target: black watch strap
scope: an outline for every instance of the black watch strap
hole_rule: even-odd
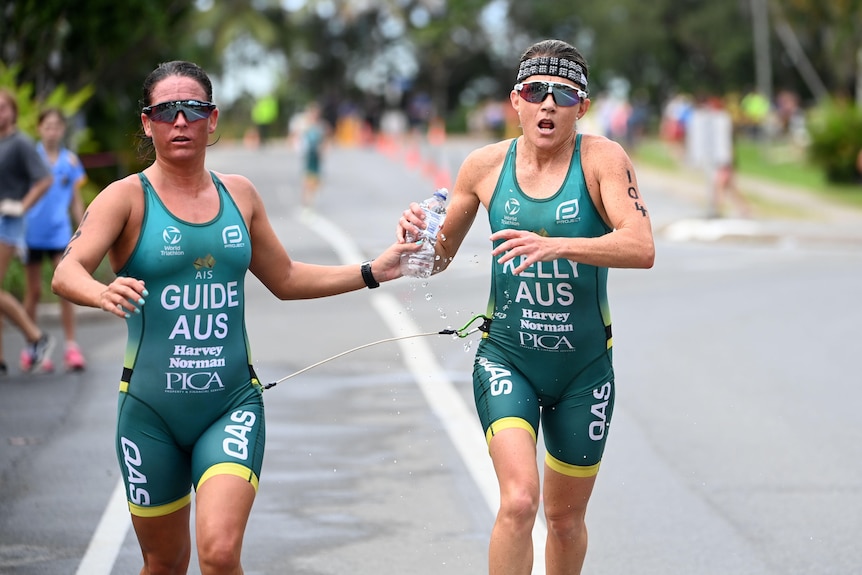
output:
[[[361,271],[362,277],[366,285],[369,289],[373,289],[379,287],[380,283],[375,279],[372,273],[371,264],[371,260],[361,263]]]

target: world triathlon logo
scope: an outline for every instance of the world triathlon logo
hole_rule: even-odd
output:
[[[164,246],[160,253],[164,256],[179,256],[184,255],[180,242],[182,238],[182,233],[176,226],[168,226],[163,229],[162,236],[165,245]]]
[[[510,198],[505,202],[504,207],[506,214],[510,216],[513,216],[519,213],[521,207],[519,201],[514,198]]]
[[[178,244],[181,240],[182,236],[181,231],[177,227],[173,226],[167,226],[163,231],[163,239],[166,244],[170,245],[174,245]]]
[[[573,223],[579,221],[579,199],[575,199],[569,201],[563,202],[558,205],[556,211],[556,223],[560,224]]]

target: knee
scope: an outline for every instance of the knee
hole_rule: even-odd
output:
[[[141,572],[150,575],[177,575],[186,573],[188,566],[188,561],[189,557],[183,555],[172,558],[150,554],[145,554],[144,561],[144,570]]]
[[[520,486],[505,493],[501,497],[500,517],[517,525],[522,525],[532,528],[538,510],[539,500],[538,488],[534,489]]]
[[[546,522],[549,535],[557,539],[564,541],[572,541],[580,539],[586,531],[585,516],[585,510],[571,507],[561,510],[548,509],[546,505],[545,514]]]
[[[210,574],[235,573],[239,572],[241,549],[241,545],[234,545],[227,541],[215,540],[204,544],[198,543],[198,555],[202,574]]]

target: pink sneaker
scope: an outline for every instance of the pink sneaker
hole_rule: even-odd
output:
[[[44,374],[53,373],[55,368],[53,363],[50,358],[45,358],[43,362],[39,365],[31,368],[31,373],[40,373]]]
[[[23,348],[21,352],[19,360],[19,365],[21,370],[27,372],[31,370],[33,362],[31,353],[27,348]]]
[[[66,369],[72,371],[81,371],[85,369],[85,358],[76,344],[69,344],[66,349],[64,359]]]

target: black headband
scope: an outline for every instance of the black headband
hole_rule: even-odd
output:
[[[578,63],[574,61],[562,58],[554,57],[538,57],[525,60],[520,63],[517,79],[518,84],[531,75],[548,75],[562,77],[577,82],[586,90],[588,83],[583,67]]]

